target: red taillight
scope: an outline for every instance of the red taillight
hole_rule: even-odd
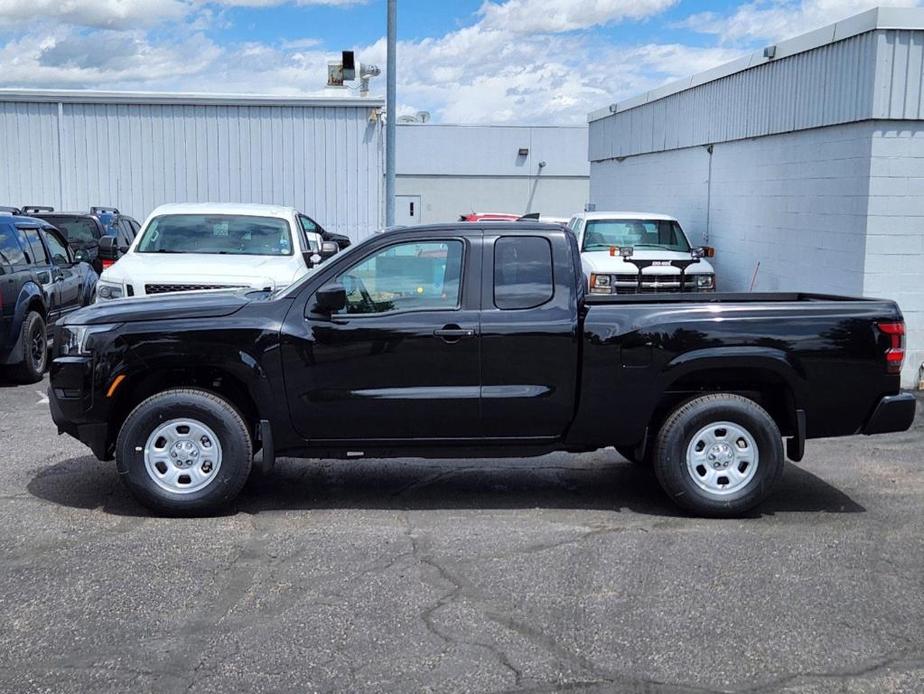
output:
[[[879,323],[877,327],[884,334],[890,338],[890,346],[885,353],[887,372],[891,374],[897,374],[901,372],[905,354],[905,326],[904,322],[894,322],[890,323]]]
[[[102,259],[101,264],[102,264],[102,268],[105,269],[111,267],[115,262],[114,260],[104,259]]]

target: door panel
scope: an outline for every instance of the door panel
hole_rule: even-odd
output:
[[[482,412],[485,437],[561,437],[573,418],[576,405],[578,366],[577,301],[573,269],[565,258],[553,258],[547,239],[511,231],[485,236],[483,258],[485,280],[482,301]]]
[[[305,439],[348,441],[393,440],[476,437],[480,435],[480,370],[479,353],[480,249],[468,239],[448,239],[434,243],[383,241],[349,267],[329,270],[322,283],[337,281],[347,286],[349,302],[345,311],[328,316],[313,313],[313,296],[307,296],[288,313],[283,337],[283,356],[290,413],[296,429]]]

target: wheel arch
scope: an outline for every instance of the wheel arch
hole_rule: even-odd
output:
[[[802,367],[781,350],[764,348],[721,348],[702,350],[682,355],[673,361],[667,371],[658,410],[660,414],[658,427],[669,412],[685,401],[704,394],[726,392],[748,397],[764,407],[773,418],[784,435],[794,435],[799,427],[798,412],[804,409],[807,396],[807,387]]]
[[[257,400],[245,381],[228,369],[204,366],[157,368],[126,376],[124,385],[117,388],[111,407],[112,416],[109,421],[110,445],[114,442],[120,429],[130,413],[142,402],[153,395],[173,389],[196,389],[221,397],[234,407],[242,417],[252,438],[256,441],[261,412]]]

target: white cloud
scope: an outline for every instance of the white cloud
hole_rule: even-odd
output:
[[[514,33],[553,33],[571,31],[628,20],[638,20],[658,14],[676,4],[680,0],[508,0],[504,2],[486,1],[479,10],[482,20],[481,24],[486,28],[500,29]]]
[[[188,0],[0,0],[0,24],[34,23],[39,20],[49,20],[57,23],[102,28],[127,28],[147,27],[161,22],[182,20],[192,9]]]
[[[221,50],[201,34],[186,35],[181,41],[152,44],[141,32],[95,32],[88,36],[68,30],[59,30],[51,35],[26,34],[0,47],[0,73],[6,86],[76,88],[91,86],[111,88],[124,88],[129,85],[139,88],[151,81],[168,77],[175,82],[208,69],[218,57]]]
[[[881,4],[872,0],[756,0],[740,6],[733,12],[726,15],[714,12],[705,12],[692,15],[677,25],[697,32],[716,35],[724,42],[742,42],[764,39],[778,40],[792,37],[843,19]],[[915,6],[921,4],[921,0],[889,0],[889,6]]]
[[[146,28],[165,23],[183,21],[194,15],[208,15],[211,7],[267,7],[287,4],[306,5],[347,6],[365,4],[369,0],[0,0],[0,25],[33,24],[37,21],[105,29],[130,29]]]
[[[677,44],[611,45],[586,37],[543,35],[514,35],[477,24],[436,39],[398,43],[398,76],[400,100],[433,111],[437,121],[466,123],[584,123],[588,112],[608,103],[629,97],[664,83],[736,58],[740,51],[720,48],[698,48]],[[364,62],[385,62],[384,42],[359,50]]]

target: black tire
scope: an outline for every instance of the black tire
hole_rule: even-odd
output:
[[[116,442],[116,462],[121,478],[135,498],[153,511],[165,515],[200,515],[218,511],[235,499],[248,479],[252,465],[252,440],[244,420],[234,406],[222,398],[209,392],[192,389],[173,389],[151,396],[136,407],[124,422]],[[217,438],[221,456],[213,477],[204,487],[187,493],[172,491],[161,486],[149,472],[145,460],[145,448],[152,433],[174,419],[185,419],[207,427]]]
[[[17,347],[20,351],[20,360],[10,368],[10,375],[16,381],[22,383],[34,383],[41,380],[47,367],[48,357],[48,348],[46,326],[44,319],[38,312],[30,311],[26,316],[21,326],[20,337]]]
[[[653,460],[655,473],[661,486],[675,503],[694,514],[712,517],[734,517],[751,509],[765,499],[781,476],[784,464],[784,455],[781,434],[774,419],[756,402],[737,395],[720,393],[699,397],[680,406],[667,418],[658,435]],[[735,435],[721,424],[728,423],[746,435],[733,442],[724,438]],[[698,462],[701,455],[718,455],[712,469]],[[725,489],[711,490],[721,486],[724,478]],[[689,466],[687,461],[688,451],[692,452]],[[753,458],[753,465],[747,461],[748,456]],[[716,442],[707,447],[707,440]]]

